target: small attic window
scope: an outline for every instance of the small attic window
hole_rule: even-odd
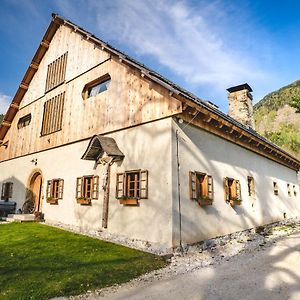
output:
[[[87,99],[108,90],[109,85],[111,80],[111,78],[109,74],[104,74],[106,75],[102,76],[101,77],[86,84],[83,90],[82,95],[83,99]]]
[[[31,114],[32,113],[28,114],[20,118],[18,122],[17,127],[19,129],[25,127],[29,125],[31,121]]]

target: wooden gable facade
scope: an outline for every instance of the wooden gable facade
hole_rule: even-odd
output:
[[[62,23],[57,29],[31,81],[15,115],[3,140],[4,147],[0,147],[0,161],[3,161],[63,145],[90,138],[96,134],[103,134],[170,116],[182,112],[181,102],[173,98],[165,88],[149,80],[138,70],[122,62],[121,58],[113,56],[87,38],[85,38],[74,29]],[[106,76],[110,78],[109,88],[104,92],[88,98],[83,95],[86,85]],[[53,78],[60,76],[65,67],[65,72],[63,80],[51,84],[51,74],[49,76],[49,69]],[[62,67],[51,68],[52,64],[63,57],[67,58]],[[20,119],[31,114],[30,120],[26,126],[18,126]],[[54,120],[54,131],[47,123],[52,122],[51,118],[57,118],[61,120]],[[49,102],[57,101],[58,97],[60,102],[58,106]],[[44,116],[47,110],[49,116]]]

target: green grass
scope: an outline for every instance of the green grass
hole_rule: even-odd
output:
[[[13,223],[0,225],[0,299],[47,299],[57,296],[65,296],[78,294],[91,290],[125,282],[142,274],[165,266],[166,262],[161,258],[150,254],[80,235],[36,223]]]

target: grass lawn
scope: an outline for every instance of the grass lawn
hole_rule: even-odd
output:
[[[149,271],[160,268],[166,265],[165,261],[159,257],[150,254],[69,232],[36,223],[13,223],[0,225],[0,299],[48,299],[52,297],[80,294],[86,291],[108,286],[118,283],[122,283]]]

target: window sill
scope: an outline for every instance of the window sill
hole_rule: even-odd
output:
[[[241,202],[243,201],[239,200],[229,200],[229,203],[232,207],[237,205],[241,205]]]
[[[53,205],[57,205],[58,203],[58,199],[56,198],[49,198],[45,201],[48,203]]]
[[[91,205],[91,199],[87,199],[77,198],[77,203],[83,205]]]
[[[137,205],[139,204],[138,199],[121,199],[119,200],[120,204],[127,205]]]
[[[201,198],[197,200],[199,205],[201,206],[212,205],[213,201],[212,199],[203,199]]]

